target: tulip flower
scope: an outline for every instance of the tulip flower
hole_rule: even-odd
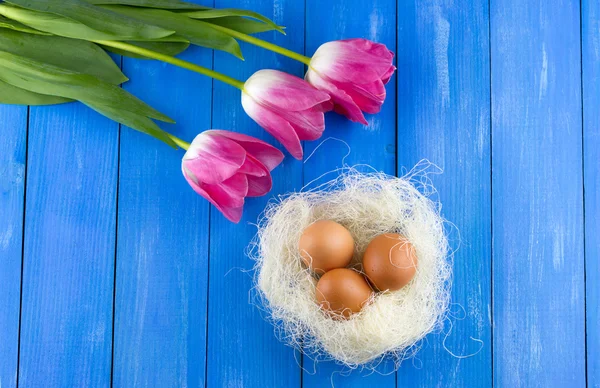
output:
[[[392,65],[394,54],[383,45],[362,39],[345,40],[328,42],[320,46],[312,58],[306,76],[306,80],[318,89],[325,91],[331,95],[335,111],[346,116],[352,121],[368,124],[364,116],[363,112],[374,114],[379,112],[386,97],[386,90],[384,85],[388,83],[396,68]]]
[[[335,111],[346,116],[351,120],[367,125],[363,112],[374,114],[379,112],[386,97],[386,91],[384,85],[388,83],[396,69],[393,63],[394,54],[384,45],[364,39],[353,39],[333,41],[321,45],[312,58],[303,55],[249,35],[222,26],[212,25],[211,28],[228,34],[234,38],[244,41],[299,61],[308,66],[308,70],[305,79],[316,88],[325,92],[331,96]]]
[[[330,101],[330,96],[326,93],[316,89],[300,78],[275,70],[260,70],[252,75],[245,83],[242,92],[242,105],[247,114],[255,121],[278,140],[295,158],[302,159],[303,155],[301,140],[315,140],[321,137],[325,127],[324,112],[331,110],[333,106]]]
[[[268,144],[250,136],[223,130],[209,130],[198,135],[190,145],[182,161],[182,171],[187,181],[196,192],[208,200],[230,221],[237,223],[241,220],[245,198],[262,196],[268,193],[272,187],[271,171],[280,164],[284,156],[280,151]]]

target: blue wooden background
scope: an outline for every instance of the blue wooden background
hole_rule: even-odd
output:
[[[316,363],[276,340],[272,328],[249,299],[252,263],[243,253],[255,230],[253,224],[269,198],[249,199],[243,222],[233,226],[188,187],[180,172],[181,154],[151,138],[111,122],[79,104],[45,107],[0,106],[0,387],[323,387],[334,383],[336,387],[600,387],[600,3],[596,0],[328,0],[216,0],[210,5],[253,9],[288,27],[288,36],[268,32],[262,36],[310,56],[324,41],[361,36],[384,43],[397,52],[398,73],[388,86],[388,98],[380,115],[370,117],[368,129],[329,113],[325,137],[341,138],[352,148],[347,164],[365,163],[390,174],[400,173],[425,157],[445,170],[433,178],[446,216],[461,232],[451,238],[458,250],[454,258],[453,325],[424,340],[421,351],[394,373],[384,364],[379,373],[349,372],[332,362]],[[232,129],[275,142],[243,113],[237,90],[198,75],[156,62],[116,57],[131,80],[123,87],[179,121],[168,129],[188,140],[207,128]],[[277,68],[302,76],[302,64],[244,44],[245,63],[223,53],[193,48],[183,57],[242,79],[260,68]],[[288,157],[274,173],[274,195],[296,190],[323,173],[340,166],[348,148],[340,142],[328,141],[305,164]],[[307,156],[320,143],[306,143]]]

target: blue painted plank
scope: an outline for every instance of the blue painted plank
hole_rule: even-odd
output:
[[[492,383],[491,298],[491,226],[490,137],[490,94],[488,0],[480,0],[458,4],[440,0],[425,0],[415,2],[399,1],[398,16],[399,65],[398,90],[398,168],[410,168],[423,159],[428,159],[443,170],[443,174],[430,176],[438,193],[437,199],[441,200],[443,216],[457,228],[448,226],[452,248],[457,249],[454,258],[451,318],[444,322],[444,331],[429,335],[414,360],[407,360],[398,372],[398,386],[451,386],[490,387]],[[456,358],[450,352],[458,356],[477,355],[464,359]]]
[[[206,318],[208,267],[208,203],[193,192],[181,174],[181,160],[184,150],[174,150],[147,135],[122,127],[121,138],[116,276],[114,357],[113,387],[199,387],[205,384],[206,340]],[[201,131],[210,127],[211,80],[198,74],[159,62],[124,58],[123,70],[131,79],[125,88],[177,121],[176,125],[163,125],[164,129],[190,142]],[[210,68],[212,61],[212,52],[193,46],[180,57]]]
[[[582,178],[582,153],[580,33],[580,7],[578,1],[524,3],[516,0],[493,0],[491,4],[491,40],[492,118],[493,218],[494,386],[559,386],[580,387],[585,385],[584,276]]]
[[[292,387],[300,385],[299,357],[293,350],[277,340],[271,325],[257,307],[251,304],[252,274],[243,272],[251,269],[254,263],[245,256],[245,250],[256,231],[254,224],[270,196],[288,192],[301,186],[301,163],[288,156],[273,173],[273,191],[264,198],[247,199],[244,216],[238,225],[231,224],[215,209],[211,207],[211,227],[208,329],[208,364],[207,379],[209,387]],[[301,52],[304,44],[304,3],[293,0],[244,0],[217,0],[215,5],[219,8],[235,7],[249,9],[265,14],[277,23],[288,27],[286,36],[273,32],[262,34],[263,38]],[[257,137],[281,148],[279,144],[245,114],[240,103],[240,91],[215,80],[213,95],[213,127],[236,131]],[[246,61],[242,62],[224,53],[215,52],[215,69],[242,80],[262,68],[280,69],[296,75],[302,75],[302,64],[259,48],[244,44],[242,48]]]
[[[328,113],[326,122],[327,127],[321,140],[305,144],[305,154],[307,158],[322,141],[330,137],[339,139],[347,143],[348,147],[342,143],[332,139],[325,142],[304,165],[304,184],[309,183],[323,174],[342,166],[342,161],[349,165],[360,164],[367,164],[378,170],[394,175],[396,170],[396,117],[395,113],[396,103],[395,78],[386,86],[387,98],[380,113],[374,116],[366,116],[369,123],[368,128],[360,124],[352,123],[345,118],[334,113]],[[392,51],[396,51],[396,2],[392,0],[379,0],[367,2],[356,0],[351,1],[337,0],[325,2],[314,0],[307,0],[306,31],[306,55],[312,55],[320,45],[330,40],[354,38],[365,38],[384,44]],[[303,361],[303,387],[320,387],[335,384],[335,387],[362,387],[366,386],[395,387],[395,375],[391,363],[385,362],[379,366],[376,373],[365,370],[350,371],[332,361],[316,363],[305,355]],[[349,147],[351,151],[350,155],[344,159]],[[327,177],[334,178],[335,174]]]
[[[582,7],[583,110],[584,170],[585,205],[586,293],[587,321],[587,353],[588,387],[600,387],[600,221],[597,216],[600,212],[600,71],[600,5],[598,1],[583,0]]]
[[[27,107],[0,105],[0,164],[0,231],[0,284],[2,288],[0,295],[0,336],[2,340],[0,344],[0,387],[11,388],[16,386],[20,298],[23,215],[26,153]]]
[[[77,102],[53,107],[32,107],[29,124],[23,284],[19,384],[24,387],[107,386],[110,380],[112,317],[113,271],[115,240],[118,125]]]

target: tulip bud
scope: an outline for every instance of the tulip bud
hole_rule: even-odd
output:
[[[332,109],[329,95],[316,89],[300,78],[275,70],[259,70],[246,81],[242,94],[242,104],[247,114],[255,121],[278,140],[295,158],[302,159],[303,151],[300,140],[315,140],[321,137],[325,127],[324,113]]]
[[[245,197],[255,197],[267,194],[272,189],[272,178],[270,173],[283,159],[283,155],[280,151],[268,144],[250,136],[223,130],[209,130],[198,135],[191,144],[182,161],[182,171],[187,181],[196,192],[208,200],[228,219],[233,222],[238,223],[241,219]]]
[[[321,45],[312,58],[305,79],[316,88],[327,93],[331,96],[335,111],[346,116],[352,121],[368,124],[364,116],[363,112],[374,114],[379,112],[386,97],[385,83],[387,84],[396,69],[393,65],[393,53],[387,49],[385,45],[372,42],[365,39],[352,39],[329,42]]]

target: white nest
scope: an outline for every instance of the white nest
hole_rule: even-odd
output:
[[[278,329],[282,339],[315,359],[333,358],[351,368],[361,367],[374,368],[385,357],[391,355],[396,360],[396,367],[416,349],[415,345],[427,334],[438,327],[445,316],[449,304],[451,268],[448,245],[439,204],[427,198],[433,191],[425,174],[412,172],[400,179],[380,173],[361,173],[354,169],[349,169],[338,178],[313,190],[292,194],[268,206],[260,223],[257,237],[250,251],[250,257],[256,260],[255,275],[256,288],[262,304]],[[322,219],[334,220],[348,228],[355,240],[355,252],[351,266],[360,271],[362,254],[371,240],[381,233],[398,233],[406,236],[415,247],[418,260],[417,272],[411,283],[399,291],[378,293],[362,311],[347,320],[334,320],[321,310],[315,300],[316,277],[304,267],[297,247],[302,232],[309,224]]]

